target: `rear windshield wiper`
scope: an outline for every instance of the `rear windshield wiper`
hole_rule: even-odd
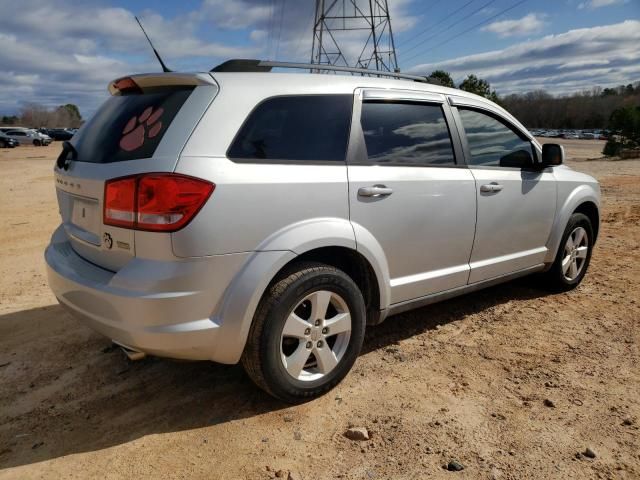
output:
[[[55,164],[61,169],[68,170],[71,161],[77,159],[78,154],[76,148],[68,141],[63,141],[63,148]]]

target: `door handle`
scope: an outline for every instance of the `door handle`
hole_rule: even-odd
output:
[[[388,196],[393,193],[393,189],[389,188],[384,185],[373,185],[375,186],[364,187],[358,188],[358,195],[365,197],[379,197]]]
[[[481,186],[480,189],[481,192],[498,192],[502,190],[503,186],[499,184],[495,183],[490,183],[492,184],[486,184]]]

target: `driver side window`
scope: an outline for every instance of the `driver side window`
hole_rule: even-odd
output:
[[[485,113],[476,110],[459,108],[459,114],[461,118],[470,150],[471,157],[468,161],[469,165],[476,166],[526,168],[533,165],[534,161],[532,143],[527,139],[522,137],[504,123]]]

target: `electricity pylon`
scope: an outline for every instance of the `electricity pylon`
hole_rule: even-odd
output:
[[[394,72],[399,72],[387,0],[316,0],[315,17],[311,63],[316,64],[336,65]]]

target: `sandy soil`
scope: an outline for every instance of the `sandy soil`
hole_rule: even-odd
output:
[[[153,358],[130,364],[109,342],[65,314],[47,288],[41,253],[58,221],[51,171],[59,146],[0,150],[0,219],[0,422],[0,479],[59,478],[273,478],[277,476],[309,479],[520,478],[640,478],[640,161],[569,161],[573,167],[596,176],[602,183],[604,202],[602,229],[588,276],[579,288],[569,293],[550,295],[525,279],[389,319],[383,325],[369,329],[363,353],[353,371],[339,387],[319,400],[295,407],[280,404],[255,389],[239,367],[200,363],[180,363]],[[570,158],[598,158],[603,142],[565,141]],[[355,442],[342,436],[349,425],[367,427],[371,440]],[[441,467],[454,458],[466,467],[460,472],[447,472]],[[593,459],[575,455],[589,447],[597,454]]]

